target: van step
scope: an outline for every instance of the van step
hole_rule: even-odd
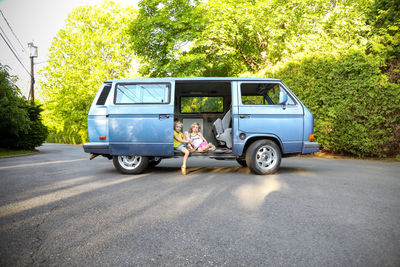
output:
[[[232,154],[232,150],[230,149],[221,149],[219,148],[214,151],[200,152],[190,152],[191,156],[220,156]],[[183,156],[183,153],[179,151],[174,151],[174,155],[177,156]]]

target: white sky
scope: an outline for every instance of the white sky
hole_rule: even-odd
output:
[[[2,16],[0,14],[0,26],[17,51],[19,57],[26,68],[30,72],[30,64],[28,43],[33,41],[35,46],[38,46],[38,57],[34,59],[34,63],[40,63],[34,65],[35,79],[36,80],[35,89],[38,86],[37,81],[41,78],[37,75],[37,71],[43,66],[47,59],[48,49],[50,48],[53,37],[63,28],[68,14],[76,7],[84,5],[95,5],[101,3],[103,0],[0,0],[0,8],[25,50],[23,53],[21,46],[12,33]],[[17,84],[25,96],[28,97],[30,85],[30,77],[18,61],[1,37],[0,38],[0,64],[7,65],[12,69],[9,70],[10,74],[18,76],[19,80]],[[113,1],[125,5],[129,5],[137,7],[138,0],[115,0]]]

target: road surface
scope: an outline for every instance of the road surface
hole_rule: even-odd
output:
[[[181,158],[163,160],[156,168],[139,175],[122,175],[117,172],[110,161],[102,157],[89,161],[81,146],[45,144],[36,155],[0,159],[0,266],[128,266],[137,265],[144,266],[301,266],[400,266],[400,162],[304,158],[284,158],[280,170],[276,175],[262,176],[254,175],[234,161],[218,161],[205,158],[189,158],[188,176],[180,175]]]

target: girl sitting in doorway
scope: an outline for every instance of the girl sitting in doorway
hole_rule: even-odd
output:
[[[181,167],[181,173],[185,176],[187,172],[186,170],[187,164],[187,160],[189,156],[189,152],[187,148],[186,147],[189,143],[190,145],[190,140],[186,138],[183,137],[182,129],[182,125],[183,125],[180,121],[176,121],[174,124],[174,149],[178,151],[180,151],[185,154],[184,155],[183,163]]]
[[[193,151],[196,150],[199,152],[214,151],[215,147],[212,143],[208,143],[207,141],[201,133],[200,130],[200,124],[196,122],[191,125],[189,132],[185,132],[185,138],[186,140],[190,140],[192,142],[190,142],[193,147]],[[189,150],[191,150],[191,146],[189,146]]]

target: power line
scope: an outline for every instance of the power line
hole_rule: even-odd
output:
[[[0,33],[1,36],[7,45],[10,49],[11,51],[14,55],[18,61],[29,75],[30,76],[32,76],[32,74],[28,71],[24,65],[15,53],[8,43],[3,35],[3,34]]]
[[[7,24],[14,36],[17,40],[19,43],[21,47],[23,52],[25,52],[25,50],[19,39],[8,22],[2,11],[0,9],[0,12],[2,16],[6,22]]]
[[[3,34],[12,48],[15,53],[18,54],[17,51],[13,45],[11,41],[8,37],[5,32],[0,25],[0,29]]]

